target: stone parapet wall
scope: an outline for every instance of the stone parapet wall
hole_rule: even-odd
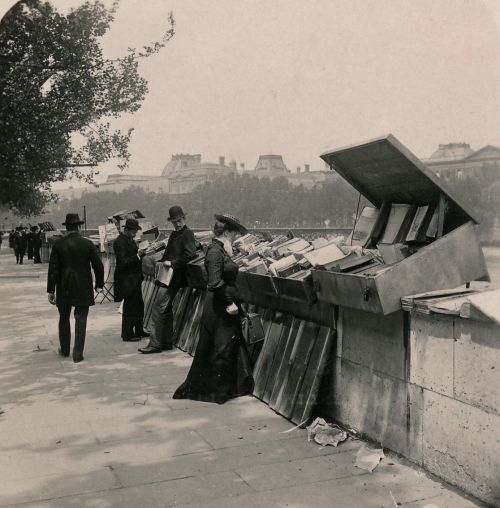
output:
[[[322,397],[322,410],[324,414],[416,462],[431,472],[489,503],[500,506],[500,325],[463,319],[453,316],[433,314],[429,315],[394,313],[384,317],[344,308],[339,312],[338,337],[333,368]]]

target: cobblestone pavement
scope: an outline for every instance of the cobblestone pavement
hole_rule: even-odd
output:
[[[76,364],[57,355],[57,310],[48,304],[45,289],[47,265],[16,265],[13,255],[4,243],[0,258],[0,506],[51,507],[148,507],[198,506],[203,507],[389,507],[400,505],[411,507],[465,508],[479,505],[394,456],[388,455],[371,474],[354,467],[353,462],[361,443],[352,439],[335,448],[308,443],[305,430],[299,429],[287,432],[293,425],[253,397],[243,397],[220,406],[206,403],[172,400],[172,392],[184,379],[191,362],[189,355],[179,351],[147,356],[136,353],[137,343],[123,343],[119,335],[120,316],[114,303],[98,304],[90,310],[84,363]]]

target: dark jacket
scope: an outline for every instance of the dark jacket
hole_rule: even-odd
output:
[[[226,252],[222,243],[215,238],[208,248],[205,257],[205,267],[207,271],[208,278],[207,287],[208,291],[214,292],[216,300],[223,306],[223,310],[237,300],[236,280],[239,268],[237,264],[233,262]]]
[[[16,237],[15,238],[15,245],[19,253],[24,253],[26,252],[27,244],[27,235],[24,233],[18,233]]]
[[[114,301],[118,302],[129,296],[137,286],[141,284],[143,278],[142,275],[141,261],[138,257],[138,247],[135,241],[131,238],[122,233],[118,237],[113,243],[113,247],[116,259],[116,266],[114,274]]]
[[[196,257],[196,244],[194,234],[186,225],[181,230],[172,232],[169,237],[166,248],[160,261],[171,261],[171,265],[173,269],[173,276],[169,287],[176,288],[184,287],[187,285],[186,278],[186,264]]]
[[[70,232],[55,242],[50,256],[47,285],[47,293],[56,293],[56,305],[89,306],[94,304],[94,293],[91,269],[93,269],[95,278],[95,286],[100,288],[104,287],[104,268],[95,245],[89,240],[84,238],[77,232]]]
[[[32,235],[33,235],[32,238],[33,249],[36,250],[36,249],[40,249],[42,245],[41,233],[39,232],[33,232]]]

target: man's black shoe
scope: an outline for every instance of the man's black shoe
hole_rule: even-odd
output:
[[[162,346],[162,351],[164,351],[173,350],[173,346]]]
[[[84,358],[82,355],[81,357],[73,358],[73,362],[76,363],[78,363],[84,360]]]
[[[123,341],[128,342],[137,342],[141,340],[140,338],[136,337],[131,337],[127,338],[122,338]]]
[[[137,337],[143,339],[141,338],[146,338],[150,336],[150,334],[146,332],[143,331],[142,333],[138,334],[137,333]]]
[[[69,357],[69,353],[66,354],[62,353],[61,349],[59,348],[58,350],[58,354],[63,357]]]
[[[161,353],[162,350],[160,349],[149,346],[148,346],[144,348],[139,348],[138,351],[143,354],[148,354]]]

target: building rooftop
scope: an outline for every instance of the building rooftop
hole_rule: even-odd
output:
[[[469,144],[464,142],[457,143],[456,141],[452,143],[444,144],[439,144],[438,149],[432,154],[428,160],[435,162],[449,160],[449,161],[462,159],[473,153],[474,153]]]

